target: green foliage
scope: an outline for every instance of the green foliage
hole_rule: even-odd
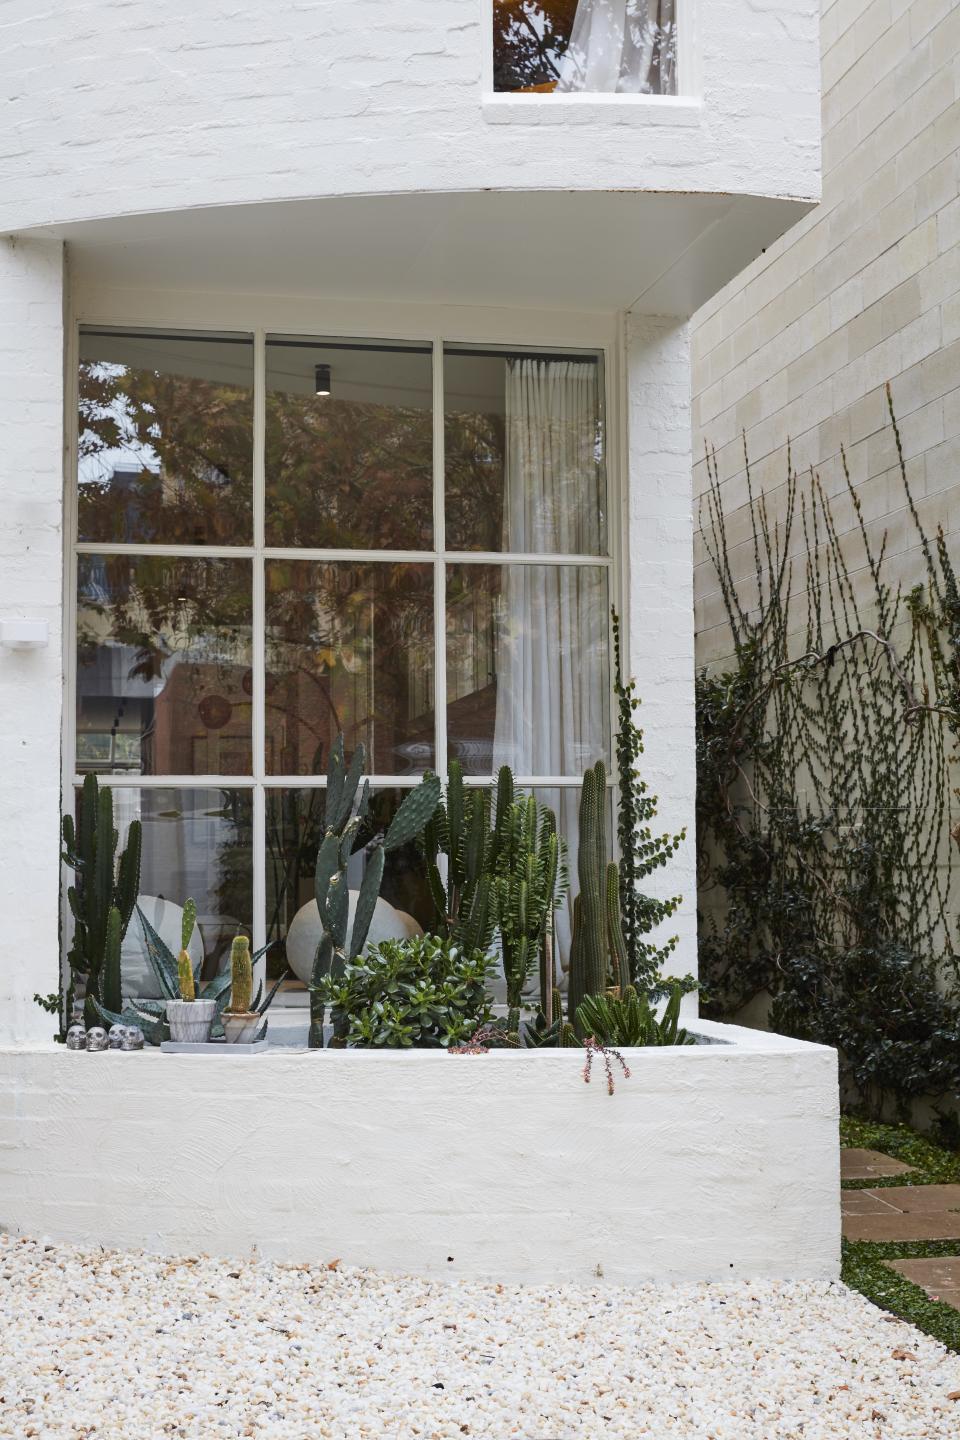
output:
[[[956,1254],[957,1241],[943,1241],[879,1243],[845,1241],[842,1245],[842,1263],[841,1278],[846,1285],[862,1294],[882,1309],[908,1322],[939,1341],[949,1349],[960,1352],[960,1312],[950,1305],[931,1299],[923,1289],[909,1281],[885,1263],[891,1259],[951,1256]]]
[[[487,789],[466,789],[460,763],[454,759],[449,762],[446,793],[440,797],[422,835],[421,844],[435,910],[434,922],[438,933],[444,934],[465,950],[490,950],[497,924],[496,898],[491,880],[500,839],[491,822],[491,799]],[[504,812],[514,798],[512,774],[506,766],[500,772],[497,791],[497,809]],[[439,862],[441,855],[445,860],[446,883]]]
[[[579,812],[578,872],[580,889],[574,905],[569,975],[568,1013],[578,1033],[582,1035],[579,1018],[580,1007],[585,997],[601,995],[609,989],[620,990],[629,983],[629,959],[622,927],[620,905],[620,873],[617,864],[607,859],[606,820],[606,770],[601,760],[584,775]]]
[[[845,1147],[877,1150],[910,1166],[913,1172],[908,1176],[879,1177],[862,1181],[847,1181],[844,1188],[882,1188],[888,1185],[941,1183],[960,1184],[960,1153],[933,1141],[906,1125],[887,1124],[845,1114],[840,1121],[840,1144]]]
[[[441,789],[438,777],[426,775],[418,788],[410,791],[396,812],[382,842],[369,852],[356,904],[353,926],[348,937],[349,899],[347,868],[357,834],[369,813],[369,782],[364,779],[365,755],[363,744],[358,744],[349,766],[345,763],[343,737],[339,734],[331,750],[327,779],[324,833],[317,855],[314,887],[321,933],[310,985],[310,1048],[322,1048],[327,977],[339,980],[349,962],[362,955],[383,877],[385,853],[400,847],[423,830],[436,809]],[[344,1035],[335,1027],[335,1039],[342,1040]]]
[[[643,733],[635,719],[640,702],[635,679],[625,680],[622,667],[620,619],[615,609],[611,610],[614,647],[614,685],[618,718],[616,741],[618,788],[619,893],[628,982],[646,990],[656,991],[661,970],[679,941],[675,935],[659,946],[643,938],[678,911],[682,896],[659,900],[641,893],[641,881],[659,869],[666,867],[687,836],[685,829],[677,834],[655,834],[651,824],[657,812],[658,801],[640,775],[640,758],[644,752]]]
[[[494,861],[494,886],[511,1033],[519,1031],[519,1016],[525,985],[552,937],[551,922],[555,908],[561,902],[566,883],[554,813],[531,796],[512,800],[505,807],[498,797],[496,828],[498,846]]]
[[[946,543],[928,541],[914,505],[894,421],[904,499],[919,537],[927,582],[906,594],[889,570],[885,543],[873,544],[843,458],[853,529],[841,537],[831,501],[816,474],[804,489],[789,464],[782,514],[774,526],[747,473],[753,576],[745,582],[733,565],[715,458],[708,454],[709,482],[702,533],[719,581],[734,661],[726,671],[700,674],[697,684],[697,821],[701,908],[701,975],[715,1014],[733,1017],[749,1000],[766,998],[775,1028],[837,1046],[846,1083],[872,1113],[907,1112],[916,1097],[960,1093],[960,967],[955,945],[949,829],[950,749],[960,742],[960,597]]]
[[[683,992],[680,984],[674,981],[663,1016],[658,1019],[645,993],[628,986],[621,997],[605,994],[587,995],[578,1008],[576,1017],[578,1029],[584,1035],[591,1036],[602,1045],[632,1047],[691,1045],[696,1043],[695,1039],[679,1026],[679,1012]]]
[[[490,1013],[487,985],[495,965],[494,957],[480,950],[464,951],[450,938],[425,935],[405,941],[386,941],[371,949],[364,959],[347,964],[340,975],[327,974],[320,983],[323,1002],[330,1005],[335,1035],[349,1046],[380,1048],[443,1048],[467,1043],[479,1026],[489,1023]]]
[[[126,845],[117,862],[118,832],[114,829],[113,798],[109,786],[100,791],[96,775],[86,775],[80,797],[78,822],[68,813],[62,817],[63,861],[76,872],[76,884],[69,887],[67,894],[74,923],[73,940],[67,956],[70,978],[63,1014],[69,1014],[78,980],[86,987],[88,1023],[95,1023],[94,1001],[118,1012],[122,1007],[120,950],[139,892],[142,833],[139,820],[130,823]]]
[[[184,903],[181,928],[181,950],[188,950],[196,923],[197,907],[195,899],[189,898]]]
[[[249,1014],[251,1010],[252,996],[253,968],[249,940],[243,936],[236,936],[232,942],[230,961],[230,973],[231,979],[229,1011],[235,1014]]]

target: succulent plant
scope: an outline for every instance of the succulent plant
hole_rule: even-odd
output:
[[[196,921],[197,908],[194,899],[189,899],[184,903],[181,930],[181,947],[177,960],[180,999],[192,1002],[196,997],[196,987],[192,960],[188,949]]]
[[[621,925],[619,867],[607,858],[606,833],[606,770],[601,760],[584,774],[580,803],[578,867],[580,890],[574,905],[569,977],[568,1014],[580,1034],[579,1008],[586,996],[602,995],[610,988],[621,992],[629,983],[627,955]]]
[[[441,787],[437,776],[427,775],[418,787],[408,792],[381,841],[370,849],[356,904],[353,926],[348,936],[349,898],[347,868],[358,832],[369,812],[369,782],[364,778],[365,750],[359,743],[348,767],[345,763],[343,737],[338,735],[331,749],[327,778],[324,836],[319,847],[315,872],[315,893],[321,932],[310,985],[310,1048],[322,1048],[325,1010],[324,983],[326,977],[340,978],[348,962],[362,954],[380,891],[386,854],[419,837],[436,809]]]
[[[251,1014],[253,971],[249,940],[243,936],[238,936],[233,939],[231,949],[230,966],[231,984],[228,1011],[233,1014]]]
[[[635,1047],[686,1045],[696,1044],[695,1039],[679,1026],[679,1013],[683,990],[680,982],[674,982],[662,1017],[658,1018],[645,994],[628,985],[622,995],[587,995],[577,1010],[577,1026],[580,1031],[602,1045]]]

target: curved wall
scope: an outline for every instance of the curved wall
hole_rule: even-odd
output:
[[[819,6],[806,0],[685,0],[699,99],[651,100],[647,97],[492,97],[484,92],[491,0],[279,0],[257,7],[202,0],[47,0],[4,28],[0,51],[6,142],[0,166],[0,232],[122,214],[311,196],[457,190],[618,189],[770,195],[814,200],[819,192]]]

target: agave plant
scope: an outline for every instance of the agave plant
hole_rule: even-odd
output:
[[[96,1003],[97,1017],[104,1026],[120,1023],[140,1026],[147,1043],[157,1046],[167,1037],[165,1013],[167,1001],[181,999],[181,969],[176,958],[138,905],[136,911],[143,934],[147,956],[165,998],[161,999],[132,998],[119,1014]],[[230,1000],[232,974],[228,968],[208,983],[203,990],[203,998],[217,1000],[216,1014],[211,1035],[215,1039],[223,1035],[222,1014]],[[258,987],[251,1009],[264,1016],[287,975],[285,971],[271,988],[264,999],[262,982]],[[250,957],[254,963],[270,949],[269,943]],[[199,994],[199,965],[192,976],[195,992]]]

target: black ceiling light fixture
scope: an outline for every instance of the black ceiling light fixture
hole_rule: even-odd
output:
[[[322,363],[315,366],[315,394],[318,396],[329,396],[331,392],[331,368],[329,364]]]

